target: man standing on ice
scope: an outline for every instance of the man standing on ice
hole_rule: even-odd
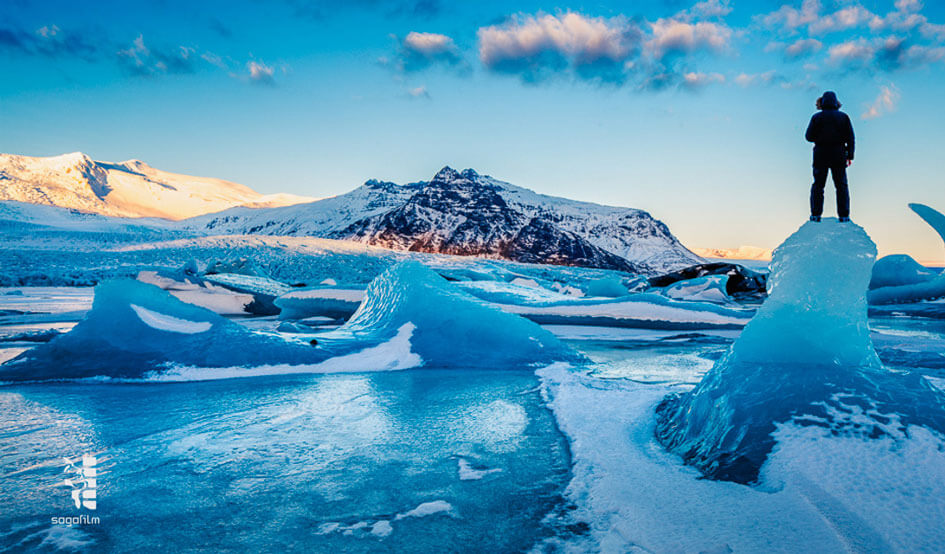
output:
[[[813,171],[814,181],[812,185],[810,196],[811,221],[820,221],[823,211],[824,191],[828,170],[831,172],[836,191],[837,209],[840,222],[849,221],[849,195],[846,168],[851,165],[854,157],[855,140],[851,120],[847,114],[839,110],[841,105],[833,91],[827,91],[817,101],[817,107],[820,111],[812,116],[806,132],[806,140],[814,143],[813,156]]]

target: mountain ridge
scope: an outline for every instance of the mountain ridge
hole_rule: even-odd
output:
[[[156,217],[175,220],[160,227],[197,235],[216,234],[307,236],[353,241],[398,250],[477,256],[533,263],[581,266],[650,274],[670,271],[702,262],[702,258],[685,248],[662,222],[640,209],[615,207],[545,195],[468,169],[458,171],[446,165],[429,180],[400,184],[373,178],[347,193],[318,200],[291,196],[281,205],[266,204],[280,195],[264,196],[243,185],[217,179],[179,175],[158,170],[141,161],[98,162],[79,152],[46,159],[0,154],[0,200],[55,206],[113,217]]]
[[[481,256],[560,265],[577,265],[646,273],[664,272],[703,262],[702,258],[685,248],[664,224],[643,210],[609,206],[545,195],[479,173],[471,169],[460,171],[445,165],[431,180],[400,184],[372,179],[350,192],[311,203],[264,210],[236,208],[190,220],[189,224],[198,229],[234,234],[271,234],[306,235],[362,242],[394,249]],[[559,249],[549,248],[548,244],[557,244]]]
[[[84,212],[119,217],[160,217],[173,220],[184,219],[241,205],[249,205],[271,207],[316,200],[312,198],[284,194],[264,195],[244,185],[216,178],[198,177],[162,171],[136,159],[119,162],[96,161],[80,151],[53,157],[34,157],[0,153],[0,200],[16,201],[74,209]]]

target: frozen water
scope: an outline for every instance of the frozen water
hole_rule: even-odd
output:
[[[923,266],[907,255],[899,254],[885,256],[876,261],[873,267],[871,279],[869,285],[869,290],[891,286],[911,285],[928,281],[936,276],[937,272]]]
[[[701,301],[722,304],[734,304],[734,300],[727,294],[728,275],[709,275],[701,277],[678,281],[664,288],[663,293],[668,297],[680,300]]]
[[[579,361],[584,360],[549,332],[532,322],[504,312],[460,290],[420,263],[410,261],[399,263],[369,284],[364,302],[342,328],[324,335],[331,338],[368,337],[391,332],[410,321],[417,326],[411,342],[414,350],[429,364],[448,367],[482,367],[531,366],[560,361]]]
[[[364,288],[355,288],[336,285],[325,285],[317,287],[295,290],[285,293],[275,299],[274,303],[280,310],[280,318],[294,320],[318,316],[336,319],[347,319],[357,310],[364,298],[365,293]]]
[[[221,315],[247,315],[246,309],[254,300],[252,295],[236,293],[228,289],[208,283],[195,283],[189,278],[184,277],[181,281],[162,275],[155,271],[141,271],[137,277],[138,281],[154,285],[169,292],[175,297],[184,302],[205,308]]]
[[[870,305],[879,305],[909,303],[945,297],[945,275],[923,267],[907,256],[887,256],[876,263],[868,297]],[[932,227],[945,240],[945,215],[930,207],[920,204],[909,204],[910,208]]]
[[[655,293],[634,293],[627,296],[612,299],[591,297],[581,298],[566,297],[561,299],[534,301],[518,304],[496,304],[505,311],[520,315],[539,323],[551,325],[585,325],[619,327],[634,327],[660,329],[690,329],[737,328],[746,324],[753,314],[752,311],[733,306],[721,306],[714,303],[677,300]]]
[[[462,292],[419,263],[406,261],[373,280],[359,309],[343,327],[319,336],[317,346],[267,333],[254,331],[197,306],[184,303],[158,287],[135,281],[115,281],[97,287],[92,311],[68,333],[10,360],[0,370],[0,380],[32,380],[99,377],[185,380],[300,372],[365,371],[400,369],[426,364],[441,367],[517,367],[563,360],[578,361],[583,359],[551,334],[534,323],[503,312]]]
[[[4,501],[0,506],[0,545],[22,551],[37,551],[50,528],[50,515],[76,515],[68,491],[55,485],[62,477],[61,456],[92,451],[110,460],[99,482],[98,526],[53,527],[53,533],[83,538],[91,551],[183,551],[435,552],[472,546],[494,552],[521,552],[555,531],[542,520],[556,507],[568,478],[568,449],[541,397],[532,371],[459,371],[434,369],[364,374],[290,375],[169,385],[49,383],[0,388],[0,431],[5,438],[0,454],[0,475],[4,476]],[[527,427],[507,427],[501,444],[493,434],[478,435],[472,423],[484,407],[499,401],[526,413]],[[462,480],[457,472],[457,457],[473,459],[484,466],[503,470],[481,480]]]
[[[861,227],[828,219],[821,223],[807,222],[775,251],[769,285],[769,298],[736,341],[728,354],[717,362],[692,392],[667,397],[658,409],[657,433],[663,444],[711,477],[745,483],[756,482],[760,469],[774,445],[773,433],[777,424],[792,420],[827,426],[841,432],[849,430],[829,416],[828,410],[850,410],[852,406],[869,406],[879,422],[895,415],[906,425],[921,425],[945,433],[945,397],[917,374],[893,373],[883,367],[874,349],[867,324],[866,291],[876,253],[875,246]]]
[[[0,380],[34,380],[97,377],[139,378],[150,372],[175,364],[204,367],[255,366],[274,363],[318,363],[332,356],[328,351],[297,342],[291,342],[277,336],[256,333],[203,308],[182,301],[154,285],[129,280],[104,283],[96,288],[92,310],[71,331],[8,362],[0,370]]]

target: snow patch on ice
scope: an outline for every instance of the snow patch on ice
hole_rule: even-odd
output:
[[[486,469],[474,467],[466,458],[458,458],[458,469],[459,479],[464,481],[475,480],[480,480],[491,474],[503,472],[502,468],[488,468]]]
[[[410,510],[395,517],[395,521],[407,518],[420,518],[440,514],[448,514],[452,515],[454,512],[453,507],[450,503],[443,500],[433,500],[435,501],[425,502]]]
[[[183,319],[153,311],[135,304],[130,304],[130,306],[142,321],[147,325],[155,329],[164,331],[187,334],[195,334],[204,332],[208,330],[212,327],[212,323],[203,321],[199,322]]]
[[[144,376],[144,381],[159,382],[202,381],[208,380],[290,374],[341,373],[392,371],[408,369],[423,365],[422,357],[411,351],[410,339],[415,329],[414,324],[407,323],[400,328],[395,336],[387,342],[353,353],[330,358],[321,363],[302,365],[291,365],[285,364],[250,367],[221,367],[217,368],[195,367],[175,367],[166,370],[150,372]]]

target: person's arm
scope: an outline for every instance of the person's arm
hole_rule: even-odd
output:
[[[811,119],[806,132],[805,137],[808,142],[816,142],[817,132],[816,126],[817,118],[817,113]]]
[[[848,115],[846,119],[847,126],[847,130],[846,132],[847,136],[846,140],[847,150],[847,158],[850,162],[854,159],[855,145],[855,138],[851,120]]]

